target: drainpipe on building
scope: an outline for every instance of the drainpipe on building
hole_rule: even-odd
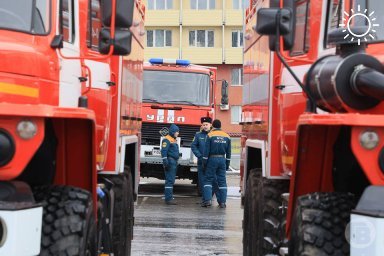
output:
[[[180,6],[179,10],[180,8],[179,15],[179,59],[182,59],[182,34],[183,30],[182,25],[182,20],[183,16],[182,15],[183,11],[183,7],[182,0],[180,0]]]
[[[184,58],[182,56],[182,37],[183,29],[181,24],[179,27],[179,34],[180,32],[179,41],[179,46],[180,44],[179,49],[179,59],[180,59]]]
[[[222,0],[222,64],[225,64],[225,17],[226,19],[225,12],[225,0]]]

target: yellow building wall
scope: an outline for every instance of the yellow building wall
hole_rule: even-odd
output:
[[[220,10],[183,10],[182,13],[182,24],[186,26],[218,26],[222,25],[223,20],[222,17],[222,11]]]
[[[159,48],[151,47],[146,47],[144,53],[144,57],[145,61],[147,61],[151,58],[160,58],[175,59],[179,59],[179,48],[177,47],[162,47],[164,48],[157,47]]]
[[[222,48],[214,47],[206,48],[188,47],[187,47],[182,49],[182,57],[183,59],[187,59],[196,64],[221,64],[222,62]]]
[[[243,22],[243,11],[241,10],[225,10],[225,16],[224,21],[225,19],[225,25],[236,26],[242,26]]]
[[[180,11],[178,10],[148,10],[147,12],[146,10],[146,15],[145,26],[161,26],[159,27],[168,26],[179,26],[180,22],[179,19]]]
[[[173,9],[178,10],[180,10],[180,0],[173,0]]]
[[[243,58],[242,54],[243,52],[243,48],[241,47],[234,48],[232,47],[228,47],[226,48],[225,49],[225,63],[228,64],[242,64],[243,62]]]
[[[233,10],[233,0],[216,0],[216,9],[212,10],[192,10],[190,7],[190,0],[182,0],[182,9],[180,12],[180,0],[173,0],[173,10],[147,10],[146,30],[165,29],[172,30],[172,47],[146,47],[145,52],[145,60],[152,57],[171,58],[182,58],[191,60],[193,63],[204,64],[222,64],[224,60],[226,64],[242,64],[242,48],[232,48],[232,30],[238,30],[242,31],[242,18],[243,10]],[[189,47],[189,30],[214,30],[214,47]],[[180,43],[180,18],[182,18],[182,38]],[[222,30],[223,20],[223,13],[225,22],[224,33],[224,43]],[[224,3],[224,10],[222,9]]]

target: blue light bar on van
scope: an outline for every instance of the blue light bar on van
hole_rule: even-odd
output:
[[[170,59],[156,58],[152,58],[148,61],[152,64],[173,64],[177,65],[186,66],[190,65],[190,61],[189,60],[177,59]]]

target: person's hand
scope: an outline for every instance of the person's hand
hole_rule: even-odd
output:
[[[203,157],[202,162],[202,166],[204,173],[207,165],[207,159],[204,159]]]
[[[163,159],[163,166],[165,170],[167,169],[169,165],[168,160],[169,159]]]

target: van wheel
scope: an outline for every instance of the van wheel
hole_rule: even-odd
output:
[[[92,195],[89,192],[81,189],[67,186],[52,186],[50,187],[41,187],[34,190],[35,201],[43,204],[43,220],[41,244],[41,256],[50,255],[85,256],[97,256],[96,226],[93,209]]]
[[[302,196],[297,199],[297,204],[293,218],[291,230],[291,239],[289,242],[289,255],[296,256],[318,255],[318,256],[341,255],[349,255],[350,251],[350,247],[345,237],[345,233],[347,225],[350,221],[350,213],[355,205],[355,199],[352,194],[332,192],[333,193],[315,193]]]

